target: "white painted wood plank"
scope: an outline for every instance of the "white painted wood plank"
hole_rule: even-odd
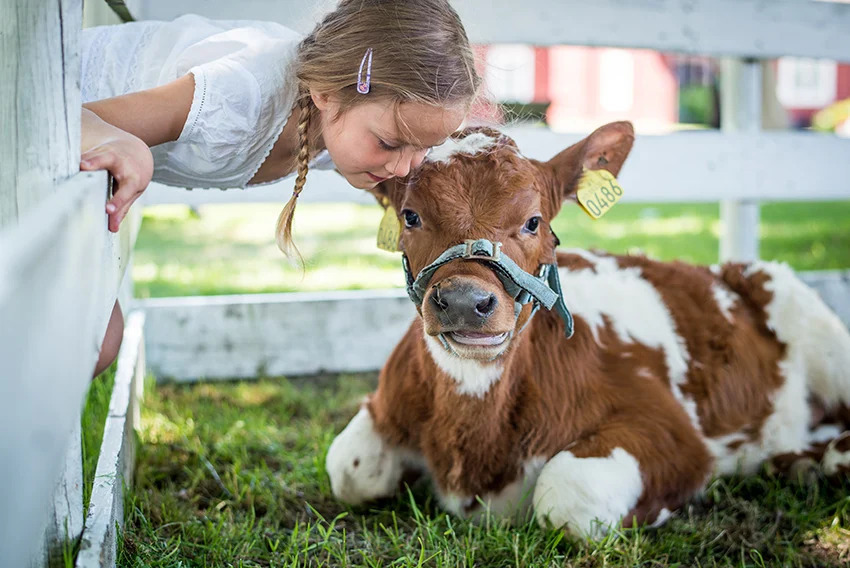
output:
[[[770,58],[786,55],[850,60],[850,8],[846,5],[797,0],[595,0],[591,2],[582,0],[527,0],[520,5],[513,1],[461,0],[453,3],[467,28],[470,39],[475,42],[531,43],[541,45],[563,44],[639,48],[719,56],[723,55],[760,58]]]
[[[626,191],[623,201],[713,202],[723,199],[792,200],[850,199],[850,144],[850,140],[810,132],[726,133],[715,131],[687,131],[668,135],[638,136],[619,178]],[[505,129],[517,142],[524,154],[539,159],[547,159],[581,137],[576,135],[558,134],[546,130],[527,128]]]
[[[723,79],[721,83],[721,131],[725,134],[742,132],[757,136],[761,129],[762,103],[762,67],[760,62],[753,60],[747,61],[727,57],[722,60],[721,75]],[[721,262],[733,261],[744,262],[751,262],[759,258],[759,223],[760,211],[759,204],[753,200],[733,199],[723,199],[720,204],[720,218],[722,226],[719,245],[719,258]]]
[[[222,379],[276,375],[366,371],[379,368],[415,316],[415,308],[403,290],[377,290],[307,294],[274,294],[142,300],[135,305],[147,313],[145,331],[148,367],[158,377],[180,380]]]
[[[850,5],[799,0],[526,0],[520,4],[513,0],[455,0],[452,4],[460,15],[471,41],[477,43],[526,43],[540,45],[562,44],[643,48],[675,52],[769,58],[786,55],[850,60]],[[170,19],[185,13],[195,13],[221,19],[259,19],[280,22],[303,33],[308,33],[323,13],[335,6],[333,1],[306,2],[302,0],[243,0],[239,2],[211,2],[207,0],[141,0],[136,14],[142,19]]]
[[[0,139],[0,228],[14,224],[18,217],[55,191],[55,183],[68,177],[78,170],[80,137],[79,50],[78,44],[82,13],[81,0],[62,0],[50,3],[25,0],[7,0],[0,3],[0,96],[0,121],[4,134]]]
[[[83,530],[83,482],[82,459],[82,436],[80,418],[79,414],[67,439],[63,471],[53,493],[52,516],[48,518],[46,540],[48,547],[57,546],[63,543],[73,543],[81,534]],[[61,558],[60,554],[53,554],[49,555],[55,558]]]
[[[81,173],[58,186],[55,194],[26,213],[17,225],[0,232],[0,351],[0,502],[4,505],[0,520],[0,566],[22,566],[36,548],[46,520],[52,493],[64,459],[67,441],[80,413],[112,303],[121,268],[126,262],[134,231],[129,223],[121,229],[126,235],[107,235],[104,208],[106,196],[106,173]]]
[[[719,243],[719,261],[724,262],[732,261],[743,262],[750,262],[759,259],[759,248],[760,206],[756,201],[725,200],[720,202],[720,219],[721,225]]]
[[[816,290],[827,305],[833,309],[844,324],[850,329],[850,270],[840,271],[813,271],[800,273],[801,279]]]
[[[415,314],[413,306],[403,290],[374,290],[350,292],[173,298],[142,300],[135,305],[146,313],[145,330],[148,368],[160,380],[189,381],[283,375],[300,375],[327,372],[375,371],[380,368],[409,325]],[[817,290],[850,328],[850,270],[801,273],[802,278]]]
[[[135,457],[134,417],[138,411],[138,397],[145,374],[144,347],[143,341],[144,313],[136,311],[128,315],[117,366],[115,381],[104,431],[86,523],[76,564],[77,568],[111,567],[115,565],[117,550],[116,526],[123,527],[124,523],[123,488],[132,486],[132,476]]]
[[[850,139],[809,132],[722,133],[718,131],[687,131],[666,135],[639,135],[620,177],[626,192],[622,202],[713,202],[725,199],[774,200],[850,200]],[[271,202],[283,204],[291,193],[291,182],[285,181],[263,187],[227,190],[188,190],[154,184],[145,192],[143,204],[178,203],[197,205],[208,203]],[[535,159],[546,160],[586,135],[553,132],[547,129],[524,126],[503,129],[516,140],[524,155]],[[307,186],[299,199],[304,202],[331,201],[353,201],[361,203],[375,203],[370,193],[351,188],[341,176],[333,172],[314,171],[308,174]]]

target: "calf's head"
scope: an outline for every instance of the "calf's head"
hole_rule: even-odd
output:
[[[528,302],[532,277],[538,276],[555,262],[556,239],[549,225],[565,199],[573,197],[584,169],[605,169],[617,176],[635,138],[630,123],[618,122],[601,127],[586,138],[543,163],[523,156],[512,139],[491,128],[471,128],[455,134],[444,145],[434,148],[418,171],[406,180],[388,180],[373,190],[382,202],[391,205],[398,214],[402,229],[399,245],[407,264],[409,289],[421,315],[426,339],[455,357],[483,362],[502,358],[533,313],[535,301]],[[519,270],[506,275],[507,264],[515,264]]]

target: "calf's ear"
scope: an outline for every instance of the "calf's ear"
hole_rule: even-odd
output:
[[[617,176],[631,149],[634,139],[634,129],[630,122],[622,121],[607,124],[597,129],[586,138],[562,151],[545,163],[553,175],[557,197],[559,202],[574,194],[584,169],[604,169]]]

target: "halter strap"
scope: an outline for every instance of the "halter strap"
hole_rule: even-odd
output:
[[[555,264],[542,264],[538,276],[525,272],[511,259],[501,251],[501,243],[483,239],[474,240],[470,239],[461,244],[450,247],[433,262],[421,270],[414,279],[406,254],[402,257],[407,283],[407,292],[410,298],[417,306],[421,307],[430,281],[437,269],[446,264],[455,260],[472,260],[486,263],[502,283],[506,291],[515,301],[515,317],[517,317],[524,304],[533,303],[532,313],[524,325],[523,330],[541,305],[550,310],[554,308],[564,321],[566,338],[573,334],[573,319],[563,300],[557,268]]]

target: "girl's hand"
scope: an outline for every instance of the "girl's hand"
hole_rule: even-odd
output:
[[[113,197],[106,203],[106,211],[108,215],[108,227],[111,232],[117,232],[120,224],[133,202],[137,199],[150,183],[153,173],[153,158],[148,146],[139,138],[105,122],[92,112],[84,108],[82,112],[81,160],[80,171],[108,170],[114,179]]]

